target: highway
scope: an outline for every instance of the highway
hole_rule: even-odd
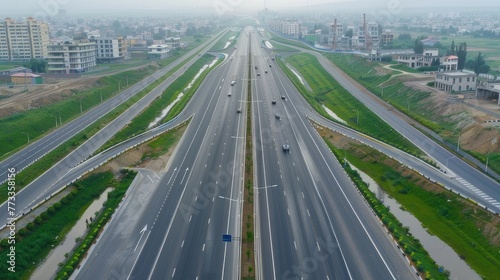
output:
[[[87,261],[90,265],[85,265],[77,276],[80,280],[101,276],[102,267],[92,265],[99,262],[99,255],[104,254],[109,258],[117,257],[120,261],[114,262],[111,267],[106,267],[107,273],[118,270],[120,275],[127,275],[123,279],[163,279],[167,278],[186,279],[212,279],[216,278],[239,279],[240,247],[238,243],[222,243],[222,234],[228,233],[240,238],[241,224],[243,171],[244,155],[245,112],[237,113],[237,108],[243,108],[246,91],[244,80],[248,47],[244,39],[237,43],[237,50],[228,50],[233,59],[228,59],[209,74],[187,106],[185,112],[195,112],[155,191],[137,222],[130,226],[135,229],[127,233],[129,246],[98,245]],[[232,80],[237,81],[234,86],[229,85]],[[147,230],[140,232],[147,223]],[[116,240],[121,244],[124,239]],[[226,95],[231,90],[231,96]],[[109,242],[115,242],[111,237]]]
[[[260,38],[255,38],[252,44],[258,46],[252,49],[254,64],[260,68],[255,71],[253,98],[254,156],[256,171],[256,244],[257,250],[256,265],[259,279],[414,279],[415,275],[394,245],[328,148],[303,113],[303,98],[279,68],[259,46]],[[290,149],[289,153],[282,150],[283,143],[289,145]],[[272,105],[272,100],[277,100],[276,104]],[[276,114],[281,115],[280,119],[276,118]]]
[[[88,158],[136,116],[153,101],[162,94],[165,89],[190,66],[200,57],[195,56],[180,69],[176,71],[174,75],[167,78],[163,82],[104,127],[89,139],[52,167],[16,194],[16,208],[18,215],[29,212],[30,208],[43,201],[62,186],[65,186],[57,183],[62,179],[68,182],[68,178],[64,176],[74,167],[81,163]],[[4,167],[8,167],[12,164],[11,159],[21,162],[25,162],[24,153],[30,153],[31,149],[38,149],[48,151],[54,149],[79,131],[74,129],[77,127],[84,128],[119,105],[127,95],[122,93],[118,99],[113,98],[93,109],[89,112],[67,124],[58,130],[41,139],[2,163]],[[177,60],[173,65],[154,74],[146,79],[148,84],[139,83],[124,91],[124,93],[130,93],[133,88],[135,93],[141,90],[154,81],[152,78],[160,78],[160,73],[165,73],[175,65],[179,64],[183,60]],[[206,52],[214,45],[224,32],[222,32],[201,47],[197,48],[189,53],[190,55],[200,52]],[[7,206],[5,202],[0,207],[0,216],[1,226],[5,225],[7,218]],[[64,133],[65,137],[60,137],[55,140],[53,134]],[[15,171],[20,172],[18,164]]]
[[[55,185],[69,182],[118,153],[158,133],[168,130],[191,117],[189,125],[163,174],[140,172],[141,182],[153,192],[138,194],[136,187],[123,203],[76,277],[80,279],[98,278],[115,279],[211,279],[215,278],[240,279],[240,248],[237,240],[241,235],[242,192],[244,167],[244,141],[246,109],[246,95],[252,94],[252,117],[255,175],[256,245],[257,279],[415,279],[415,275],[323,141],[310,123],[311,119],[374,147],[436,179],[456,183],[460,182],[416,159],[382,143],[324,119],[315,113],[278,66],[269,59],[270,52],[260,48],[261,39],[254,32],[250,37],[240,36],[236,49],[228,50],[228,59],[209,74],[185,109],[176,120],[135,137],[68,170]],[[252,93],[247,92],[249,50],[252,54]],[[222,235],[227,233],[236,237],[236,242],[222,243]],[[290,145],[290,154],[282,151],[282,144]],[[140,198],[134,205],[132,196]],[[234,86],[229,85],[232,80],[237,81]]]
[[[317,52],[294,46],[290,46],[317,57],[320,63],[332,77],[336,80],[347,90],[362,103],[406,138],[437,162],[441,170],[446,170],[446,176],[433,175],[432,178],[446,186],[471,198],[497,213],[500,213],[500,184],[489,177],[480,171],[474,168],[438,144],[411,125],[399,115],[394,112],[395,109],[374,95],[365,93],[359,89],[359,84],[344,74],[326,58]],[[331,121],[326,120],[309,106],[304,103],[305,107],[300,112],[308,114],[311,119],[322,125],[332,128],[334,127],[343,130],[340,126]],[[423,169],[428,169],[423,162],[414,162],[411,166],[418,170]],[[425,174],[430,177],[430,172]]]

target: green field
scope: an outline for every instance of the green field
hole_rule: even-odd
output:
[[[421,152],[412,144],[367,108],[334,80],[319,63],[315,56],[308,54],[300,54],[287,57],[286,62],[290,63],[295,69],[299,69],[301,75],[311,87],[314,92],[308,92],[291,71],[278,60],[281,66],[288,75],[305,98],[317,111],[327,118],[332,119],[325,111],[321,105],[325,105],[350,126],[358,130],[382,141],[415,155],[421,155]]]
[[[17,67],[22,66],[22,63],[20,62],[0,62],[0,71],[8,70]]]

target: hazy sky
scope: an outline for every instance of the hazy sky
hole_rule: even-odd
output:
[[[201,7],[215,11],[219,10],[239,12],[247,10],[261,10],[264,6],[264,0],[183,0],[179,1],[173,0],[24,0],[20,1],[12,0],[0,0],[0,15],[7,15],[10,13],[39,15],[43,13],[52,15],[57,12],[58,8],[66,9],[70,13],[86,11],[105,10],[131,10],[138,9],[145,10],[149,9],[158,10],[166,10],[174,8],[192,8]],[[491,6],[500,7],[500,1],[496,0],[476,0],[472,1],[466,0],[358,0],[266,0],[266,6],[270,9],[310,6],[327,3],[350,2],[356,6],[364,7],[379,7],[383,9],[389,9],[392,7],[399,7],[403,8],[419,6],[424,7],[432,7],[437,5],[440,7],[448,6],[453,7],[454,5],[459,7],[472,6]]]

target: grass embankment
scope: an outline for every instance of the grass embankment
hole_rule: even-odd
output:
[[[59,126],[60,120],[66,123],[70,120],[80,115],[80,101],[81,99],[82,110],[85,111],[101,103],[101,94],[104,101],[108,99],[119,92],[119,83],[122,90],[127,86],[127,78],[129,85],[133,85],[154,72],[155,68],[150,66],[140,70],[128,71],[98,79],[93,89],[82,92],[74,91],[72,96],[62,101],[43,107],[22,112],[0,119],[0,144],[0,157],[4,158],[27,144],[27,135],[24,133],[29,133],[29,137],[32,142],[36,140],[41,136],[47,133],[55,127],[56,118]]]
[[[282,61],[278,60],[279,64],[302,94],[311,105],[314,108],[325,117],[333,120],[325,111],[321,105],[325,105],[350,126],[362,132],[414,155],[421,155],[420,150],[381,119],[374,113],[367,108],[334,80],[330,76],[319,63],[315,57],[309,54],[300,54],[287,57],[286,62],[290,63],[295,69],[299,69],[301,75],[311,87],[312,91],[310,93],[298,79]]]
[[[202,56],[167,88],[163,92],[160,97],[156,99],[144,110],[138,115],[125,127],[121,130],[103,146],[101,150],[105,149],[123,141],[134,135],[140,134],[148,129],[148,125],[157,118],[161,111],[174,101],[184,90],[203,66],[212,62],[214,58],[212,55],[206,54]],[[176,116],[185,106],[194,92],[196,91],[203,80],[208,73],[210,69],[206,69],[186,92],[183,93],[185,94],[171,109],[165,119],[169,120]]]
[[[235,45],[236,42],[239,35],[240,35],[240,31],[229,31],[209,50],[212,51],[222,51],[231,47]],[[227,42],[231,43],[225,48]],[[231,39],[230,40],[231,37],[235,37]]]
[[[276,42],[270,42],[273,47],[272,50],[278,52],[298,52],[300,51],[295,48],[287,46],[284,45]],[[264,40],[263,39],[262,44],[265,45],[265,42],[269,40]]]
[[[272,43],[275,42],[287,45],[289,45],[301,48],[311,50],[315,50],[305,43],[294,40],[291,40],[280,37],[275,36],[271,36],[273,37],[270,40]]]
[[[431,102],[426,100],[432,93],[408,87],[404,85],[402,80],[398,78],[389,80],[394,73],[385,73],[375,70],[381,66],[380,62],[367,61],[366,59],[352,55],[329,54],[325,56],[351,77],[365,87],[371,92],[410,117],[433,131],[451,143],[457,144],[460,132],[456,127],[458,123],[450,121],[450,115],[441,115],[437,114],[433,111],[434,107]],[[489,168],[500,174],[500,153],[493,153],[489,155]],[[470,154],[482,162],[486,164],[487,155],[478,153],[473,151],[466,151]]]
[[[348,141],[345,137],[322,128],[320,133],[338,158],[344,156],[343,148],[347,150],[347,160],[374,180],[390,196],[397,200],[403,208],[413,214],[430,233],[435,235],[445,242],[480,275],[485,279],[497,279],[500,274],[500,218],[456,194],[452,193],[426,179],[379,152],[364,145]],[[420,244],[416,239],[407,244],[401,242],[407,239],[407,229],[398,222],[393,220],[387,208],[379,203],[373,194],[364,187],[357,175],[348,168],[348,173],[354,177],[362,192],[384,223],[398,240],[406,254],[410,256],[420,271],[431,274],[426,278],[441,279],[441,274],[436,271],[437,267],[427,258],[425,250],[414,247]],[[418,253],[412,254],[416,249]]]
[[[83,259],[92,245],[98,237],[104,227],[111,218],[114,212],[122,200],[128,188],[135,177],[136,173],[135,171],[126,170],[122,170],[123,179],[119,182],[113,183],[114,190],[110,192],[102,210],[89,226],[86,235],[83,237],[81,242],[68,258],[65,264],[62,265],[61,269],[56,276],[55,279],[69,279],[69,278],[74,270]],[[89,184],[86,186],[95,186],[95,184]],[[114,175],[109,172],[103,174],[109,174]]]
[[[135,176],[135,172],[123,172],[121,180],[116,180],[111,172],[105,173],[93,174],[73,184],[74,190],[37,217],[24,228],[19,230],[16,237],[15,249],[16,259],[16,272],[12,273],[7,270],[8,265],[6,255],[10,246],[5,238],[0,243],[0,250],[2,253],[2,260],[0,264],[0,279],[28,279],[35,269],[40,263],[49,253],[51,249],[63,241],[65,236],[71,229],[81,216],[94,200],[98,198],[108,187],[113,187],[116,189],[109,193],[109,197],[106,205],[116,200],[117,194],[124,192]],[[96,226],[92,223],[92,227]]]
[[[252,117],[252,106],[251,69],[251,55],[249,55],[249,66],[247,88],[247,111],[246,120],[245,151],[245,168],[244,187],[243,218],[242,223],[243,227],[242,232],[244,231],[245,235],[241,238],[242,242],[241,247],[241,264],[242,262],[241,271],[242,279],[247,280],[255,279],[254,231],[254,208],[253,203],[254,199],[253,186],[253,158],[252,125],[251,121]]]
[[[140,160],[152,160],[158,158],[168,152],[168,151],[174,144],[178,143],[184,132],[189,123],[190,122],[186,122],[169,131],[145,143],[148,147],[147,151],[144,152]]]

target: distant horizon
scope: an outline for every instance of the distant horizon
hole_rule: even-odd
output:
[[[494,2],[487,0],[478,0],[473,3],[466,1],[437,1],[423,0],[416,2],[412,2],[404,0],[373,0],[369,1],[343,0],[328,1],[322,0],[288,0],[289,4],[284,4],[283,0],[263,0],[256,2],[249,2],[242,0],[215,0],[208,2],[197,0],[185,0],[180,4],[168,4],[163,1],[147,0],[142,0],[138,6],[136,0],[122,0],[118,2],[109,0],[104,3],[100,0],[88,0],[84,2],[78,2],[74,0],[53,0],[53,2],[40,0],[26,0],[21,3],[11,3],[0,12],[0,17],[27,17],[56,16],[59,9],[66,10],[68,16],[98,13],[108,13],[112,15],[119,13],[126,15],[151,12],[154,14],[163,13],[169,14],[179,12],[190,12],[197,15],[204,13],[208,16],[215,14],[243,14],[254,13],[264,9],[264,2],[270,11],[281,10],[291,11],[308,8],[312,10],[316,8],[327,7],[335,5],[335,9],[322,12],[329,13],[359,10],[373,13],[373,9],[388,10],[392,9],[404,14],[411,12],[407,9],[423,10],[428,9],[436,9],[442,13],[442,9],[450,9],[450,12],[466,12],[472,10],[491,8],[500,8],[500,2]],[[363,8],[358,7],[363,3]]]

